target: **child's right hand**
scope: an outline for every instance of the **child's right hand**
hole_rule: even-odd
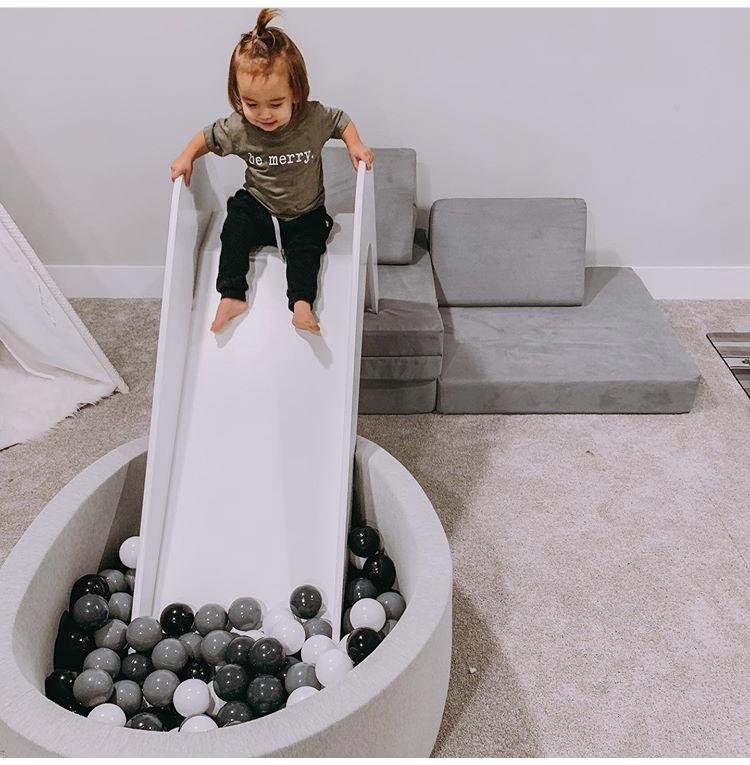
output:
[[[189,186],[192,173],[193,159],[184,153],[175,159],[171,166],[171,180],[174,182],[180,175],[184,176],[184,181],[186,186]]]

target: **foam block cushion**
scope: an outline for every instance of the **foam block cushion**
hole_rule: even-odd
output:
[[[445,327],[443,367],[438,384],[438,411],[446,413],[673,413],[690,411],[700,376],[694,362],[680,344],[662,312],[631,268],[586,268],[586,288],[584,304],[579,307],[520,307],[440,308]]]
[[[475,199],[439,199],[432,205],[429,223],[429,248],[433,263],[438,301],[440,306],[580,305],[583,299],[586,222],[586,205],[583,199],[543,198],[523,198]]]
[[[409,414],[428,413],[434,411],[435,405],[437,384],[435,380],[402,382],[371,380],[362,380],[360,384],[359,403],[359,414]]]
[[[416,151],[408,148],[374,148],[373,178],[375,195],[378,262],[384,264],[407,264],[411,262],[416,220]],[[347,149],[335,146],[325,146],[322,155],[327,212],[333,216],[338,213],[352,213],[356,179],[356,175]]]

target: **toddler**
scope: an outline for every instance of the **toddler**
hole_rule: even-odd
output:
[[[279,11],[265,8],[259,13],[255,28],[242,36],[231,55],[228,78],[228,94],[233,113],[200,130],[170,167],[173,181],[182,174],[188,186],[194,160],[210,151],[222,156],[235,153],[247,162],[244,187],[227,200],[227,216],[220,236],[222,245],[216,287],[221,297],[211,329],[215,333],[247,308],[246,295],[250,248],[277,243],[286,262],[287,298],[295,328],[315,332],[320,328],[312,309],[316,297],[319,266],[333,222],[325,208],[321,148],[330,137],[344,140],[355,170],[362,159],[370,170],[374,159],[372,151],[362,143],[353,122],[343,110],[327,107],[316,101],[308,101],[309,87],[304,59],[293,41],[280,28],[267,26]]]

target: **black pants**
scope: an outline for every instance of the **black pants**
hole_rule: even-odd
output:
[[[275,231],[270,211],[242,187],[227,202],[227,214],[221,234],[222,246],[216,288],[223,298],[246,300],[247,276],[250,249],[266,245],[277,245]],[[281,242],[286,260],[287,296],[289,309],[293,310],[296,300],[305,300],[312,306],[317,293],[317,281],[321,255],[325,252],[327,241],[333,222],[324,205],[320,206],[291,220],[278,220]]]

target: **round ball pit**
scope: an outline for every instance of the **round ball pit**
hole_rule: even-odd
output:
[[[355,490],[364,520],[377,527],[397,568],[399,585],[408,605],[400,621],[376,651],[336,686],[319,692],[315,697],[246,724],[204,733],[159,733],[107,727],[61,708],[43,695],[44,679],[51,670],[52,649],[60,615],[66,607],[70,587],[80,574],[115,565],[121,540],[138,533],[148,441],[145,436],[118,447],[82,471],[49,502],[17,544],[0,570],[0,602],[4,608],[0,628],[0,750],[4,756],[128,757],[369,756],[429,756],[434,745],[444,709],[450,670],[452,630],[451,612],[452,564],[446,537],[431,504],[418,483],[396,459],[375,444],[358,436],[355,457]]]

